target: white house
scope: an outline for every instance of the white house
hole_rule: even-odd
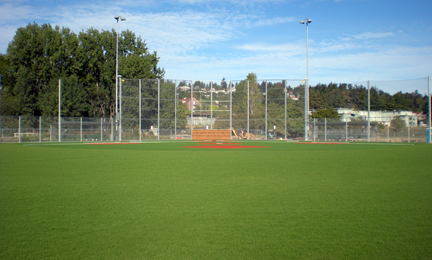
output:
[[[419,121],[419,114],[411,111],[370,111],[370,120],[373,122],[377,122],[384,125],[389,126],[392,119],[399,117],[404,121],[407,126],[417,126]],[[368,119],[368,111],[364,110],[356,110],[349,108],[337,108],[335,109],[343,122],[349,122],[353,119],[357,119],[366,120]]]

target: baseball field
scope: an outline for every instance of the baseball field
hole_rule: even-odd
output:
[[[100,144],[65,143],[0,144],[0,259],[432,259],[432,148],[431,144],[393,143],[341,143],[329,144],[277,141],[209,142],[156,142]]]

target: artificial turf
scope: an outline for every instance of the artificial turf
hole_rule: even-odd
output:
[[[183,147],[201,145],[194,142],[151,142],[139,144],[118,145],[58,144],[0,144],[0,259],[432,259],[432,146],[428,144],[347,144],[335,145],[276,142],[242,142],[246,146],[269,146],[261,149],[195,149]]]

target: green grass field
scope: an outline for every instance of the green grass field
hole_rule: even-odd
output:
[[[432,144],[349,144],[337,145],[250,141],[241,144],[271,146],[258,149],[194,149],[181,147],[198,144],[190,142],[171,142],[116,145],[58,144],[0,144],[0,259],[432,259]]]

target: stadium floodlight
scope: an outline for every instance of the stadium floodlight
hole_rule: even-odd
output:
[[[309,140],[308,139],[308,135],[309,115],[309,83],[308,54],[308,24],[312,22],[312,20],[310,19],[305,19],[300,21],[300,24],[306,24],[306,34],[307,38],[306,45],[306,71],[305,90],[305,141]]]
[[[300,20],[300,24],[305,24],[306,23],[307,24],[312,22],[312,20],[310,19],[305,19],[301,21]]]
[[[115,77],[116,83],[116,106],[115,110],[116,122],[116,127],[117,129],[118,121],[118,82],[118,52],[119,26],[119,21],[126,21],[126,18],[117,15],[114,17],[116,21],[117,20],[116,43],[116,79]]]

